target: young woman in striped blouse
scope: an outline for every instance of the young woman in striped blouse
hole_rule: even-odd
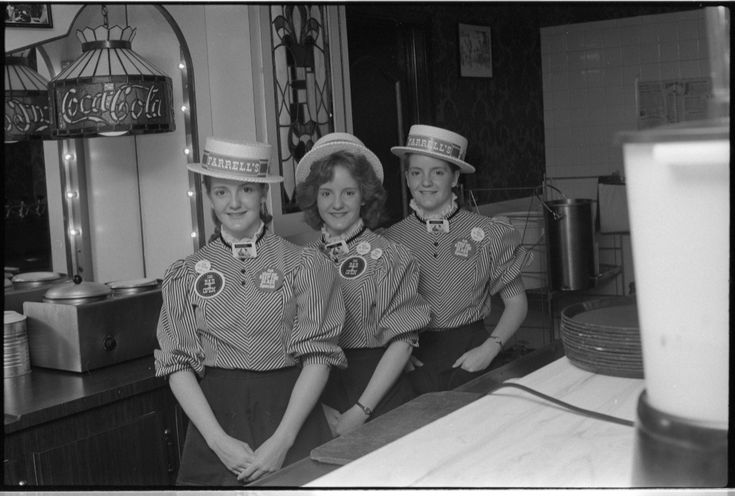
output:
[[[386,196],[382,183],[383,171],[380,161],[359,139],[348,133],[331,133],[319,139],[299,163],[296,171],[297,199],[308,224],[315,229],[321,229],[322,237],[315,245],[321,249],[338,270],[338,280],[345,299],[346,317],[339,343],[348,358],[348,369],[332,371],[322,399],[336,434],[343,434],[409,400],[414,396],[411,387],[402,373],[417,339],[417,331],[429,323],[430,307],[418,294],[419,273],[417,264],[406,248],[389,241],[371,230],[379,224]]]
[[[499,219],[493,219],[459,208],[453,190],[457,185],[460,173],[472,173],[475,169],[464,161],[468,141],[459,134],[433,126],[415,125],[410,128],[406,145],[390,149],[394,154],[404,158],[405,177],[412,196],[410,205],[414,212],[405,219],[391,226],[384,234],[386,238],[405,245],[417,259],[421,268],[419,291],[432,307],[432,319],[426,330],[420,334],[420,344],[412,359],[415,368],[409,375],[417,394],[454,388],[484,372],[524,321],[527,311],[527,301],[521,278],[521,269],[526,261],[520,235],[509,223]],[[490,312],[491,296],[499,293],[505,308],[494,329],[486,330],[484,320]]]
[[[192,255],[173,263],[165,274],[162,288],[163,302],[157,333],[160,349],[155,350],[156,376],[167,376],[174,394],[190,421],[178,476],[179,485],[240,485],[309,455],[310,450],[332,438],[327,422],[317,402],[328,377],[330,366],[345,367],[346,359],[337,342],[344,319],[344,304],[333,266],[315,249],[296,246],[266,230],[270,217],[264,207],[269,184],[280,182],[283,178],[267,174],[271,149],[270,145],[235,143],[209,138],[200,164],[190,164],[188,169],[203,175],[207,194],[221,227],[219,236]]]

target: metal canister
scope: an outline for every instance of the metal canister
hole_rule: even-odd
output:
[[[4,357],[3,366],[4,378],[10,378],[27,374],[31,372],[28,338],[26,326],[26,316],[14,311],[4,311]]]

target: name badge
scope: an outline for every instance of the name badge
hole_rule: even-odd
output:
[[[343,240],[338,241],[330,243],[325,245],[326,252],[332,255],[339,255],[348,253],[349,249],[348,244]]]
[[[366,260],[361,256],[353,256],[343,261],[339,268],[340,276],[346,279],[355,279],[364,273],[367,265]]]
[[[427,233],[449,233],[449,222],[445,219],[439,219],[437,220],[427,220],[426,223]]]
[[[277,269],[269,268],[259,273],[256,279],[255,284],[258,289],[265,292],[274,292],[280,289],[283,284],[283,274]]]
[[[366,255],[371,250],[371,246],[369,242],[365,241],[363,241],[358,244],[356,250],[359,255]]]
[[[463,238],[455,240],[454,245],[454,255],[459,258],[466,259],[471,257],[475,249],[474,243],[470,240]]]
[[[208,299],[215,297],[221,292],[224,287],[225,279],[223,274],[217,271],[208,271],[210,272],[203,273],[198,276],[194,283],[194,288],[197,295],[203,298]]]
[[[242,260],[257,257],[257,251],[256,246],[254,242],[245,242],[241,243],[234,243],[232,246],[232,251],[234,257]]]

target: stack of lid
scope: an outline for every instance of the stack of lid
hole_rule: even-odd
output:
[[[643,367],[641,343],[636,303],[634,297],[621,297],[596,300],[570,305],[561,312],[561,336],[567,358],[576,366],[588,371],[605,375],[633,378],[643,378]]]
[[[10,378],[27,374],[31,372],[28,338],[26,328],[26,317],[14,311],[4,311],[4,359],[3,364],[4,378]]]

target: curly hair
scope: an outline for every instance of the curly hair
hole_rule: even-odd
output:
[[[337,151],[313,163],[307,178],[296,186],[296,200],[304,215],[305,222],[315,230],[320,229],[323,224],[317,205],[317,197],[320,186],[334,179],[334,167],[341,166],[346,168],[358,184],[363,202],[360,212],[360,216],[367,227],[373,229],[379,226],[384,219],[385,213],[384,209],[387,195],[382,183],[378,178],[369,162],[362,154],[357,154],[345,151]]]

